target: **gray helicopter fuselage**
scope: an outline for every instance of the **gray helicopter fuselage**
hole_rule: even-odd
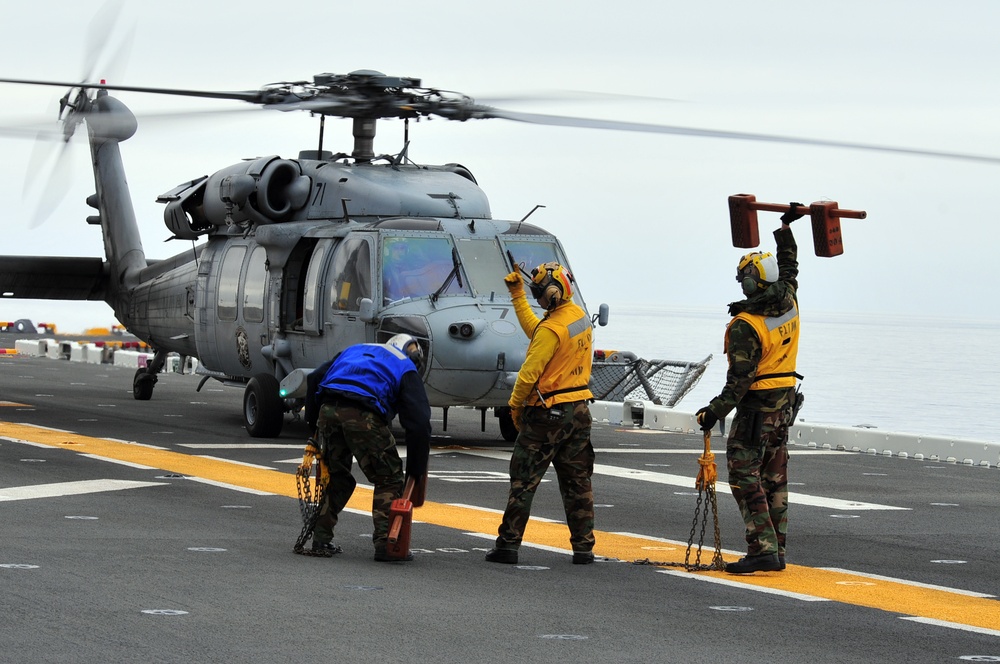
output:
[[[553,260],[570,267],[557,237],[529,223],[493,219],[487,197],[468,170],[457,164],[420,167],[400,156],[376,158],[369,150],[375,125],[356,117],[354,157],[311,151],[294,160],[271,156],[247,160],[180,185],[158,197],[171,238],[192,243],[191,247],[166,260],[146,260],[118,144],[132,136],[138,124],[128,108],[101,88],[91,97],[83,88],[71,100],[68,130],[85,121],[89,135],[96,191],[86,202],[98,212],[86,221],[101,228],[106,258],[6,257],[0,263],[0,289],[7,297],[105,300],[125,327],[156,350],[152,361],[133,376],[134,398],[147,401],[170,351],[199,359],[198,372],[228,383],[244,385],[244,420],[252,437],[278,436],[285,411],[294,410],[301,396],[284,393],[279,382],[285,378],[297,379],[354,343],[380,343],[403,331],[417,338],[427,358],[422,373],[431,406],[464,405],[495,409],[506,439],[516,434],[506,406],[532,332],[519,325],[503,279],[517,265],[524,271]],[[586,309],[578,289],[572,298]]]
[[[319,160],[287,160],[270,157],[241,163],[162,195],[168,225],[181,237],[205,239],[197,248],[145,268],[130,296],[126,327],[152,346],[198,357],[203,371],[228,381],[243,382],[262,372],[281,378],[295,369],[319,366],[345,347],[360,342],[382,342],[400,331],[420,339],[428,359],[424,377],[431,405],[505,406],[529,338],[519,327],[503,278],[512,269],[507,254],[529,269],[549,259],[569,264],[556,237],[531,224],[491,219],[487,197],[461,167],[426,167],[339,163]],[[578,292],[573,299],[584,307]]]

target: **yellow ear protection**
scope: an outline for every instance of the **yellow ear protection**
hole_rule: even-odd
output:
[[[565,300],[572,298],[572,289],[571,284],[573,279],[571,274],[555,261],[540,265],[532,270],[530,288],[532,295],[536,300],[540,300],[543,296],[548,300],[548,310],[554,309]]]

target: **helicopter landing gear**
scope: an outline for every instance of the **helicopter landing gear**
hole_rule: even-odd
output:
[[[245,390],[244,397],[244,417],[246,430],[252,437],[263,438],[271,438],[276,437],[280,434],[283,424],[285,405],[279,394],[279,382],[273,375],[261,373],[251,378]]]
[[[157,374],[162,370],[166,360],[167,353],[163,351],[156,351],[152,360],[148,363],[146,367],[137,369],[133,379],[133,395],[135,400],[151,400],[153,389],[158,379]]]
[[[154,374],[149,374],[145,368],[138,368],[133,379],[133,395],[135,400],[150,400],[153,392],[153,389],[157,381],[157,376]]]
[[[495,415],[498,419],[501,434],[505,441],[512,442],[516,440],[518,433],[517,429],[514,424],[511,413],[510,407],[499,407],[494,409]]]

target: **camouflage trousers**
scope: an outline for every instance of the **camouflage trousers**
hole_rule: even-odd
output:
[[[595,455],[590,439],[592,420],[586,401],[558,404],[552,409],[526,407],[510,462],[510,488],[508,502],[498,531],[497,548],[516,549],[520,546],[530,515],[531,504],[536,490],[550,464],[555,467],[570,534],[570,541],[573,551],[588,552],[594,548],[594,504],[591,484]]]
[[[385,547],[388,537],[390,507],[393,500],[401,497],[404,484],[403,466],[397,451],[393,435],[380,415],[367,409],[352,406],[346,401],[322,404],[318,415],[317,428],[322,454],[330,474],[330,482],[321,501],[317,522],[314,531],[314,541],[322,543],[331,541],[340,514],[350,499],[357,484],[352,474],[352,458],[357,459],[359,467],[374,487],[372,509],[373,527],[373,542],[376,549]]]
[[[748,555],[775,553],[784,556],[787,527],[787,467],[788,453],[787,449],[789,412],[785,409],[769,412],[738,408],[728,440],[726,453],[730,487],[744,521]]]

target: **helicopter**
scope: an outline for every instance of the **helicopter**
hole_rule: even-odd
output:
[[[148,401],[169,353],[197,358],[202,384],[211,379],[243,388],[243,423],[250,436],[268,438],[281,434],[286,414],[301,407],[301,392],[282,391],[282,381],[292,382],[351,344],[384,342],[397,333],[411,334],[422,346],[426,360],[422,375],[431,405],[445,410],[455,405],[481,409],[484,429],[487,409],[493,410],[506,441],[517,436],[506,404],[527,348],[502,277],[552,261],[573,268],[557,236],[527,221],[533,211],[518,220],[493,219],[488,198],[470,169],[460,164],[422,165],[408,159],[408,134],[400,153],[377,156],[373,146],[379,120],[436,117],[452,120],[503,119],[529,123],[813,144],[995,161],[991,158],[837,142],[512,112],[481,104],[463,94],[422,86],[420,79],[360,69],[347,74],[318,73],[311,81],[283,82],[248,91],[210,91],[0,78],[0,83],[69,87],[60,104],[61,131],[66,140],[83,124],[89,139],[96,191],[86,201],[96,211],[86,221],[102,229],[105,257],[0,256],[0,293],[13,298],[105,301],[125,328],[154,349],[153,360],[133,374],[133,398]],[[273,155],[246,160],[176,186],[157,197],[171,239],[193,243],[193,247],[161,261],[146,259],[118,145],[136,133],[139,120],[111,91],[239,100],[271,110],[307,112],[319,119],[319,145],[290,158]],[[354,141],[351,153],[326,151],[323,141],[327,117],[350,119]],[[599,326],[608,324],[608,306],[591,315],[579,286],[573,298]]]
[[[509,271],[553,261],[571,265],[557,237],[529,222],[493,220],[487,198],[470,171],[461,165],[417,166],[401,154],[378,157],[372,149],[377,120],[389,117],[411,118],[430,113],[461,119],[474,108],[469,99],[419,87],[420,80],[361,70],[347,75],[319,74],[312,83],[277,84],[239,99],[306,110],[322,118],[334,114],[353,118],[354,148],[351,154],[305,149],[294,160],[272,155],[246,161],[181,184],[158,197],[171,239],[204,242],[167,260],[145,260],[118,145],[133,136],[138,124],[128,107],[108,93],[112,86],[78,87],[61,103],[66,134],[86,122],[97,190],[86,202],[97,211],[86,220],[102,229],[106,258],[2,257],[0,288],[10,298],[105,300],[125,328],[155,349],[152,361],[133,375],[133,398],[148,401],[169,353],[196,358],[204,378],[244,387],[243,412],[246,431],[253,437],[278,437],[287,411],[296,411],[302,399],[281,396],[278,382],[299,369],[316,367],[350,344],[385,341],[401,331],[418,338],[426,359],[423,377],[432,407],[467,406],[495,410],[505,439],[516,435],[506,402],[527,348],[502,279]],[[592,318],[606,325],[606,305]],[[580,290],[573,298],[587,310]]]

